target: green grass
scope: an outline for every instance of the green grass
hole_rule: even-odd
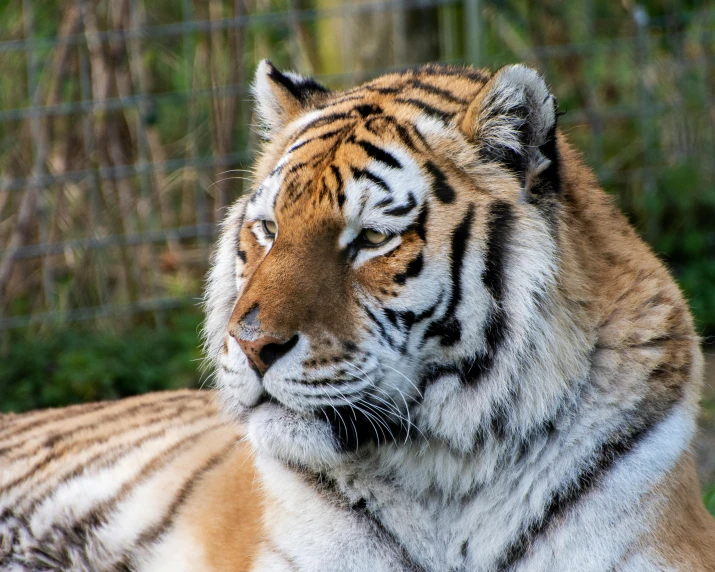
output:
[[[201,355],[197,330],[201,317],[196,310],[188,311],[184,310],[167,316],[166,323],[162,329],[139,325],[127,331],[102,331],[95,328],[72,325],[39,333],[15,333],[14,339],[6,340],[5,346],[0,352],[0,411],[20,411],[107,399],[114,399],[154,391],[198,386],[200,381],[199,367]]]

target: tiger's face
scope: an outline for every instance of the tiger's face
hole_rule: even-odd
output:
[[[519,227],[525,253],[531,248],[533,290],[543,290],[547,278],[538,258],[554,245],[542,207],[555,187],[554,135],[555,105],[538,74],[517,65],[493,75],[470,70],[435,66],[379,79],[345,93],[331,93],[307,78],[279,72],[265,61],[258,69],[255,91],[269,139],[257,167],[253,193],[233,207],[226,221],[208,288],[207,348],[217,363],[218,387],[230,412],[246,421],[253,445],[287,461],[312,465],[331,463],[368,445],[393,444],[440,433],[443,423],[435,418],[435,407],[444,409],[446,391],[431,386],[471,383],[494,367],[498,348],[519,337],[503,313],[507,290],[506,259],[515,253],[506,243]]]

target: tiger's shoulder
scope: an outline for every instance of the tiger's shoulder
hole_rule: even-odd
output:
[[[187,390],[149,394],[117,401],[88,404],[0,417],[0,570],[249,570],[262,533],[261,522],[263,499],[254,474],[251,451],[241,440],[241,428],[223,420],[215,407],[213,393]]]

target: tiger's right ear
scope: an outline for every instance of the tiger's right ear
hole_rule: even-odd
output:
[[[315,80],[290,72],[279,72],[269,60],[265,59],[259,63],[252,88],[258,114],[266,137],[273,135],[301,113],[310,109],[319,101],[330,93],[328,89],[319,84]]]
[[[477,95],[470,105],[461,125],[462,131],[476,146],[482,160],[500,164],[515,175],[521,182],[524,190],[531,196],[559,191],[558,154],[556,143],[556,132],[557,114],[556,101],[543,79],[535,70],[522,65],[511,65],[498,70]]]

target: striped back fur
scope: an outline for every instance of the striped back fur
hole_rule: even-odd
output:
[[[11,456],[0,497],[2,563],[47,562],[81,569],[206,570],[506,571],[715,570],[715,527],[700,502],[690,449],[700,389],[701,357],[689,310],[671,276],[614,207],[558,129],[556,102],[538,72],[517,64],[495,72],[433,65],[384,76],[345,92],[332,92],[308,78],[280,72],[265,60],[259,67],[253,89],[265,141],[254,171],[254,190],[230,209],[223,226],[207,286],[205,340],[223,410],[236,429],[222,426],[201,395],[149,396],[146,411],[128,403],[8,419],[0,443]],[[100,427],[84,428],[91,417]]]
[[[210,392],[180,391],[150,394],[117,402],[107,402],[0,417],[0,571],[21,571],[222,570],[247,570],[260,536],[261,494],[255,483],[249,448],[239,443],[239,433],[217,416]],[[224,495],[232,499],[232,504],[224,504]]]

